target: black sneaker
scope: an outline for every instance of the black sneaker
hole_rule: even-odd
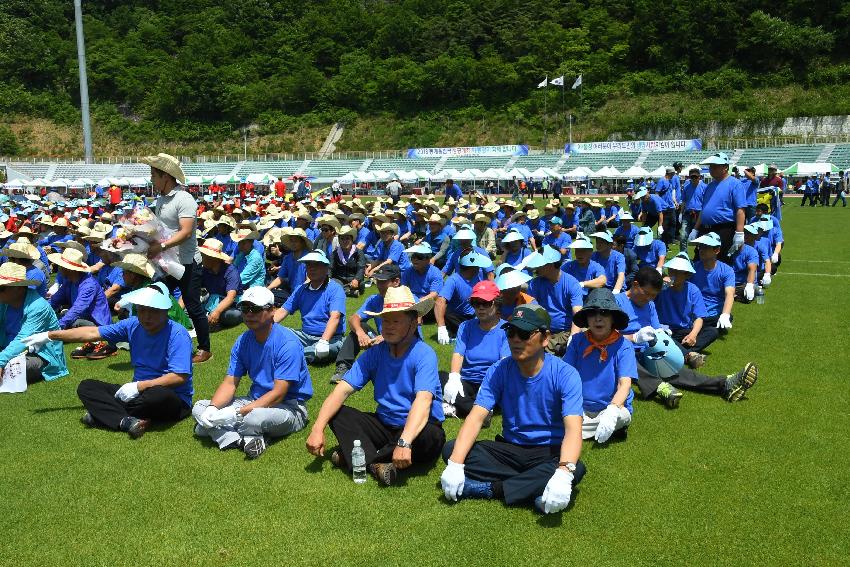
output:
[[[675,409],[679,407],[679,403],[684,394],[667,382],[661,382],[658,387],[656,392],[659,397],[663,399],[665,406],[669,409]]]
[[[337,364],[335,372],[330,379],[330,383],[335,384],[339,383],[343,378],[343,377],[350,368],[347,364]]]
[[[131,416],[129,416],[122,419],[119,426],[119,429],[124,432],[128,433],[131,438],[136,439],[140,438],[145,432],[150,423],[150,420],[136,418]]]
[[[243,451],[249,459],[255,459],[261,456],[265,451],[267,447],[266,443],[263,437],[257,437],[244,444]]]
[[[375,477],[379,483],[385,486],[391,486],[396,482],[397,476],[397,469],[393,463],[374,463],[369,466],[369,470]]]
[[[723,398],[732,403],[738,401],[744,397],[747,390],[754,385],[758,377],[759,371],[758,366],[751,362],[746,364],[740,372],[727,376],[726,383],[726,392]]]
[[[89,412],[85,412],[80,421],[85,425],[89,427],[95,427],[96,425],[94,418],[93,418]]]
[[[112,345],[105,341],[99,341],[95,346],[93,350],[85,357],[89,360],[101,360],[116,355],[118,350],[117,347]]]
[[[71,352],[70,357],[73,359],[83,359],[87,358],[89,354],[93,352],[97,343],[93,342],[87,342],[82,345],[76,348]]]

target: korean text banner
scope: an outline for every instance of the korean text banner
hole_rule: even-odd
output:
[[[442,148],[412,148],[407,150],[407,158],[413,158],[469,156],[521,156],[528,155],[528,145],[500,145],[498,146],[462,147]]]
[[[686,140],[665,140],[643,141],[624,141],[602,142],[579,143],[565,144],[565,153],[600,153],[623,152],[664,151],[697,151],[702,149],[702,144],[700,139],[690,139]]]

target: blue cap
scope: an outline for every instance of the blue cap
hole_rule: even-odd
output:
[[[551,263],[561,263],[561,252],[546,244],[543,248],[542,252],[535,252],[527,257],[524,263],[526,268],[535,269]]]
[[[472,252],[461,257],[458,262],[461,267],[471,267],[488,268],[492,266],[492,262],[490,258],[476,252]]]
[[[550,220],[550,225],[557,225],[562,226],[563,222],[561,218],[556,216]]]

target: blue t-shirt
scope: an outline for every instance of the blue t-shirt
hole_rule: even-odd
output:
[[[384,241],[380,241],[375,247],[375,257],[379,263],[389,259],[398,266],[402,270],[412,266],[410,259],[404,251],[404,245],[400,242],[393,239],[388,247]]]
[[[423,297],[433,292],[439,293],[443,285],[443,275],[441,271],[430,263],[425,274],[421,274],[412,266],[402,271],[401,278],[401,285],[407,286],[416,297]]]
[[[502,409],[503,437],[510,443],[531,446],[548,446],[561,444],[565,435],[564,418],[571,415],[583,416],[581,378],[575,369],[558,358],[547,353],[541,370],[537,375],[527,378],[521,375],[517,364],[513,357],[505,357],[489,368],[476,398],[475,404],[491,411],[498,405]]]
[[[707,317],[707,313],[702,295],[697,287],[688,280],[682,290],[677,291],[670,287],[663,289],[654,301],[659,320],[663,324],[669,326],[671,330],[685,330],[690,331],[696,319]]]
[[[601,264],[591,260],[586,267],[580,265],[576,259],[563,264],[561,268],[562,271],[572,276],[579,282],[591,280],[605,274],[605,270]],[[582,287],[583,295],[587,295],[591,289]]]
[[[704,191],[705,185],[704,181],[698,181],[695,185],[692,181],[688,180],[683,187],[682,203],[684,204],[684,210],[692,210],[691,202],[695,194],[699,190]]]
[[[383,309],[383,305],[384,297],[377,293],[376,294],[369,296],[366,300],[356,312],[356,313],[364,323],[372,319],[373,316],[366,313],[368,311],[375,313],[381,312]],[[375,325],[379,334],[382,330],[382,317],[374,317]],[[415,292],[413,296],[417,297]]]
[[[526,245],[533,238],[533,234],[531,228],[527,224],[523,223],[512,223],[507,226],[508,232],[513,231],[518,232],[524,236]]]
[[[649,265],[653,267],[657,266],[659,260],[662,256],[666,257],[667,251],[666,246],[663,241],[655,239],[649,246],[638,246],[634,247],[634,251],[638,259],[639,266],[645,265]]]
[[[324,285],[317,289],[312,289],[309,281],[297,287],[284,304],[283,308],[289,313],[300,310],[303,332],[316,336],[321,336],[324,332],[331,313],[335,311],[342,314],[334,336],[344,334],[346,330],[346,308],[345,293],[343,288],[336,280],[329,279]]]
[[[606,361],[601,360],[599,351],[595,349],[585,357],[584,350],[590,345],[586,332],[575,334],[562,360],[577,370],[581,378],[582,384],[583,410],[590,412],[599,412],[607,408],[614,396],[620,378],[626,377],[636,380],[638,376],[635,351],[631,341],[623,337],[606,347],[607,355]],[[631,389],[623,406],[631,413],[633,411],[632,402],[634,395]]]
[[[463,365],[460,372],[463,380],[478,383],[482,382],[489,367],[502,358],[510,355],[510,349],[505,331],[498,325],[488,331],[482,330],[476,317],[461,323],[458,329],[454,352],[464,357]]]
[[[252,383],[247,396],[254,400],[258,399],[273,389],[275,380],[284,380],[290,383],[284,400],[293,400],[306,401],[312,397],[313,389],[301,343],[292,330],[273,323],[271,332],[264,343],[259,343],[253,331],[247,330],[238,337],[231,351],[230,364],[227,371],[228,375],[240,378],[247,374]]]
[[[443,274],[449,275],[453,273],[457,270],[457,264],[461,256],[471,252],[464,252],[458,248],[454,248],[448,253],[446,262],[442,270]],[[473,246],[473,251],[489,259],[489,253],[484,249],[479,246]],[[492,273],[494,270],[492,263],[489,267],[478,270],[482,272],[482,276]]]
[[[655,192],[661,199],[664,205],[658,210],[665,211],[670,210],[674,208],[673,195],[673,186],[670,180],[665,177],[661,177],[656,183]]]
[[[626,327],[620,332],[625,335],[633,334],[643,327],[649,326],[656,330],[661,326],[654,302],[650,301],[645,306],[639,306],[632,302],[625,292],[614,296],[621,309],[629,316],[629,321]],[[634,344],[635,352],[640,352],[647,346],[644,344]]]
[[[239,271],[233,264],[225,264],[217,274],[206,268],[202,270],[202,285],[211,294],[223,297],[231,290],[236,291],[237,295],[241,294],[242,286]]]
[[[592,261],[597,263],[603,266],[607,280],[605,287],[612,290],[620,272],[624,274],[624,288],[626,283],[625,278],[626,267],[625,256],[618,251],[611,249],[608,258],[603,258],[599,252],[594,252],[591,257]]]
[[[522,247],[516,252],[506,252],[503,258],[504,262],[512,266],[516,266],[519,265],[521,261],[532,253],[528,248]]]
[[[760,183],[758,179],[751,181],[746,178],[742,178],[738,181],[741,183],[744,194],[744,199],[747,206],[755,207],[757,203],[757,193]]]
[[[532,279],[528,285],[528,292],[549,314],[551,318],[550,328],[553,333],[570,330],[573,318],[573,308],[583,306],[583,290],[576,279],[567,273],[559,272],[560,276],[557,282],[553,283],[546,278],[539,276]]]
[[[30,289],[36,290],[41,297],[46,297],[48,288],[47,283],[47,278],[42,270],[33,265],[26,268],[26,279],[36,280],[39,282],[37,285],[29,286]]]
[[[447,307],[449,311],[468,316],[474,316],[474,310],[469,301],[472,291],[473,286],[481,280],[480,269],[471,280],[466,280],[457,272],[448,277],[445,281],[438,296],[445,298],[447,302]]]
[[[289,284],[289,289],[293,290],[303,283],[307,280],[306,273],[306,264],[303,262],[299,262],[295,256],[294,252],[289,252],[284,257],[281,263],[278,273],[278,277],[282,280],[286,279]],[[308,252],[306,250],[302,256]]]
[[[635,239],[639,232],[639,228],[634,224],[630,224],[628,229],[623,225],[616,228],[614,233],[614,237],[621,235],[626,237],[626,242],[625,247],[632,249],[634,248],[634,243]]]
[[[390,427],[399,428],[404,426],[413,403],[418,392],[430,392],[433,396],[430,413],[430,420],[442,422],[444,418],[442,406],[442,391],[438,373],[438,364],[436,352],[420,338],[414,338],[413,342],[401,357],[391,356],[389,345],[384,342],[370,348],[357,358],[350,370],[342,378],[355,389],[359,391],[371,380],[374,385],[374,395],[377,406],[377,414],[382,423]]]
[[[700,289],[705,303],[707,312],[709,317],[714,317],[720,315],[725,299],[725,287],[735,287],[735,275],[733,269],[728,265],[720,261],[716,262],[715,268],[710,271],[706,270],[701,261],[697,260],[694,264],[695,273],[692,277],[690,281]]]
[[[663,212],[666,205],[663,199],[657,195],[654,194],[650,194],[648,200],[641,202],[642,211],[650,215],[658,215],[658,213]]]
[[[137,318],[133,316],[113,324],[99,327],[98,330],[102,338],[110,343],[129,342],[131,363],[134,368],[133,381],[144,381],[158,378],[169,373],[184,374],[188,375],[186,382],[174,388],[175,392],[187,406],[191,407],[194,392],[192,374],[192,340],[185,327],[169,319],[160,331],[151,335],[142,327]]]
[[[691,204],[691,209],[701,212],[701,226],[708,227],[723,223],[735,222],[737,209],[746,207],[746,202],[744,188],[740,181],[730,176],[720,182],[713,180],[702,189],[696,191]]]
[[[556,238],[551,232],[543,237],[543,245],[548,245],[556,249],[566,249],[566,253],[562,255],[562,260],[570,257],[570,251],[568,247],[572,242],[572,239],[570,235],[562,231]]]
[[[749,270],[748,268],[749,264],[755,264],[757,273],[761,265],[760,256],[754,247],[748,244],[744,244],[733,257],[732,267],[735,274],[735,285],[746,284]]]

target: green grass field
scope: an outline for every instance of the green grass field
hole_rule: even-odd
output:
[[[571,510],[545,518],[528,508],[509,508],[497,502],[468,501],[447,505],[438,486],[443,463],[392,488],[380,488],[373,480],[358,486],[324,459],[315,460],[303,448],[309,429],[273,444],[261,459],[248,462],[239,451],[222,452],[193,436],[191,419],[133,441],[125,434],[85,428],[78,420],[84,411],[74,392],[80,379],[97,378],[123,383],[132,376],[127,352],[101,362],[71,361],[71,375],[58,381],[34,385],[24,394],[0,395],[0,517],[2,565],[193,565],[350,564],[487,565],[639,563],[690,564],[847,564],[850,551],[850,456],[846,434],[850,396],[846,381],[850,259],[845,247],[848,210],[799,208],[797,199],[790,199],[783,225],[787,245],[780,271],[763,305],[735,305],[734,329],[727,338],[711,346],[707,373],[731,373],[750,360],[758,361],[762,373],[749,398],[733,405],[716,398],[686,392],[679,410],[669,412],[656,402],[638,402],[627,440],[601,448],[585,442],[583,457],[588,469]],[[196,398],[209,398],[224,374],[232,342],[241,328],[214,335],[214,359],[195,369]],[[315,395],[308,407],[312,418],[329,391],[330,366],[311,368]],[[370,390],[349,398],[359,408],[374,408]],[[443,369],[448,369],[450,347],[437,347]],[[461,421],[446,422],[447,438],[455,438]],[[498,415],[484,435],[490,438],[501,429]]]

